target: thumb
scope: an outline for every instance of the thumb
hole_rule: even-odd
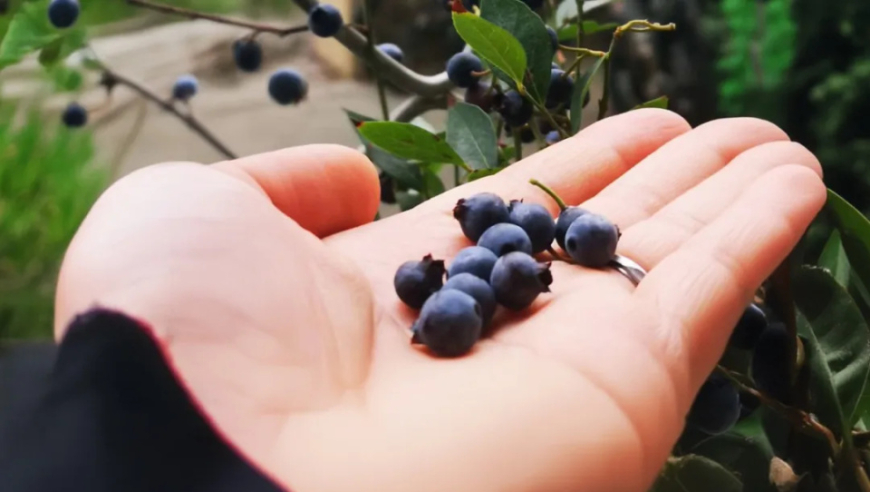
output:
[[[319,237],[323,237],[373,221],[379,205],[380,195],[378,172],[364,155],[352,149],[337,145],[306,145],[219,163],[213,167],[245,181],[264,192],[278,209],[305,229]]]

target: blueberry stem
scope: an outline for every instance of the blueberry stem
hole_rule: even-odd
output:
[[[744,381],[747,377],[731,371],[720,365],[716,367],[718,372],[731,381],[738,389],[755,397],[765,405],[778,413],[791,422],[797,430],[822,438],[828,443],[831,453],[835,460],[840,456],[841,447],[832,431],[819,422],[810,414],[800,409],[786,405],[758,390]]]
[[[533,104],[539,111],[542,115],[543,114],[559,133],[562,138],[566,138],[570,136],[561,125],[558,124],[551,113],[547,110],[545,106],[541,104],[533,98],[529,97]]]
[[[513,136],[515,151],[515,162],[521,161],[523,157],[522,146],[521,130],[518,128],[513,129]]]
[[[556,202],[560,209],[561,212],[568,208],[567,204],[564,201],[556,192],[546,185],[535,179],[531,179],[529,182],[533,185],[536,186],[542,190],[548,195]]]
[[[364,0],[364,20],[367,30],[367,47],[369,56],[374,58],[376,49],[376,43],[374,25],[374,18],[371,0]],[[374,78],[375,77],[378,95],[383,121],[389,121],[390,118],[384,83],[378,71],[373,69]]]
[[[289,27],[279,27],[253,22],[230,18],[218,15],[214,15],[146,0],[126,0],[128,4],[164,13],[172,14],[194,19],[201,19],[223,24],[249,28],[255,31],[264,32],[283,37],[297,33],[308,31],[308,26],[304,25]]]
[[[136,82],[121,75],[111,70],[98,60],[92,49],[90,49],[96,62],[100,64],[103,74],[103,85],[123,85],[131,89],[144,98],[159,106],[166,111],[174,115],[193,131],[209,143],[216,150],[228,159],[234,159],[238,157],[234,153],[191,114],[182,112],[170,101],[164,100],[151,91]]]

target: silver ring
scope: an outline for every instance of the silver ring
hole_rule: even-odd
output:
[[[615,255],[609,265],[632,282],[636,288],[643,279],[647,273],[641,266],[634,261],[624,256],[619,255]]]

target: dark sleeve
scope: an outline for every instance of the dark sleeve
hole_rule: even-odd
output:
[[[119,313],[97,309],[78,317],[71,325],[62,343],[18,344],[0,347],[0,492],[280,492],[284,490],[256,469],[219,435],[201,413],[169,367],[151,332],[136,321]]]

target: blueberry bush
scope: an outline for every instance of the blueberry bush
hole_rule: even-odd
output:
[[[448,60],[440,74],[425,76],[406,68],[401,46],[379,42],[373,28],[371,1],[364,1],[364,24],[345,19],[337,8],[311,0],[293,0],[308,16],[307,22],[292,26],[267,25],[196,10],[196,2],[172,5],[146,0],[96,2],[73,0],[0,0],[0,70],[34,55],[63,90],[76,91],[86,79],[80,71],[96,72],[107,95],[120,84],[175,116],[228,159],[236,155],[192,115],[199,87],[195,77],[180,75],[169,97],[163,97],[106,65],[88,45],[86,25],[103,8],[145,9],[169,16],[208,20],[249,29],[232,47],[232,56],[241,73],[257,72],[263,66],[262,36],[311,35],[334,38],[366,63],[376,76],[381,112],[377,117],[346,111],[363,149],[381,173],[382,201],[409,209],[453,186],[494,174],[531,153],[574,135],[590,120],[633,108],[621,104],[611,109],[613,78],[626,39],[641,31],[665,38],[679,27],[665,20],[623,19],[613,23],[592,20],[588,14],[609,0],[433,0],[449,11],[455,31],[467,46]],[[684,431],[652,489],[657,492],[819,491],[870,492],[870,220],[832,190],[823,219],[833,226],[819,255],[800,248],[763,285],[735,328],[729,346],[692,405]],[[621,232],[608,219],[565,204],[550,191],[562,210],[555,220],[541,207],[486,194],[467,197],[456,204],[457,226],[473,244],[449,262],[429,256],[402,264],[394,279],[398,297],[420,313],[411,340],[437,356],[460,357],[489,332],[497,307],[522,311],[556,280],[540,255],[590,268],[607,267],[613,260]],[[90,149],[77,138],[87,133],[88,109],[71,100],[60,118],[62,136],[55,145],[41,145],[32,122],[16,133],[0,108],[0,232],[16,250],[0,252],[0,302],[16,284],[5,258],[26,255],[30,230],[11,219],[35,213],[58,213],[58,238],[68,239],[102,182],[96,174],[83,191],[37,177],[51,165],[67,173],[84,173],[81,163]],[[783,83],[795,53],[785,47],[796,36],[787,21],[785,0],[755,2],[723,1],[735,54],[750,36],[748,3],[777,27],[761,42],[770,48],[761,63],[769,76],[762,81],[735,57],[721,60],[720,67],[734,83],[721,85],[721,105],[735,114],[775,99],[770,89]],[[288,66],[273,72],[262,96],[289,107],[305,102],[308,86],[304,73]],[[31,173],[29,187],[10,191],[32,197],[33,209],[13,209],[2,200],[10,195],[8,176],[21,170]],[[419,116],[436,109],[448,109],[443,132],[415,123]],[[14,274],[44,284],[56,266],[35,266]],[[387,83],[410,95],[391,111],[384,95]],[[865,76],[864,64],[854,63],[851,78],[827,82],[851,87]],[[632,107],[668,108],[669,99],[663,95]],[[589,48],[592,35],[609,37],[607,50]],[[0,327],[17,326],[0,303]],[[443,170],[453,169],[453,181],[445,184]],[[819,85],[817,99],[826,99],[825,85]],[[57,240],[45,247],[62,249],[66,244]]]

